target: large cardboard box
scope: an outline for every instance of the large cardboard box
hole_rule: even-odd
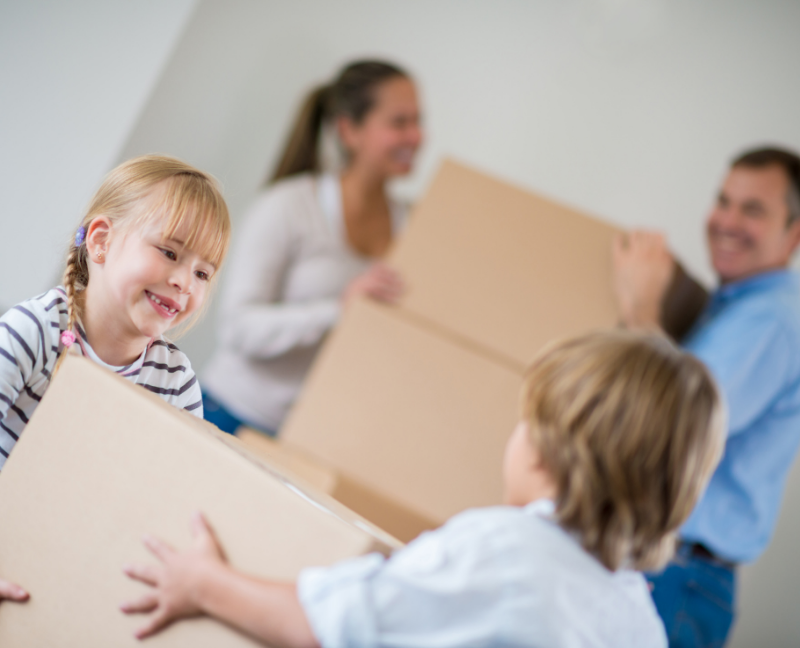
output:
[[[494,354],[524,369],[543,344],[557,337],[567,336],[595,328],[615,326],[618,318],[611,286],[611,247],[613,236],[621,230],[598,219],[453,162],[445,161],[423,200],[418,205],[389,261],[400,273],[409,288],[400,303],[400,308],[437,327],[447,338],[461,338],[488,354]]]
[[[269,462],[273,467],[292,477],[295,482],[307,484],[316,490],[327,494],[401,541],[410,541],[424,531],[438,527],[437,522],[383,494],[381,487],[371,488],[358,480],[351,478],[343,471],[310,456],[302,451],[275,440],[258,431],[243,427],[237,433],[237,438],[253,453]]]
[[[502,495],[501,465],[505,443],[517,420],[516,401],[521,376],[518,371],[402,316],[398,311],[367,301],[354,304],[319,360],[289,421],[283,442],[322,460],[438,524],[465,508],[500,503]]]
[[[501,503],[501,466],[503,447],[517,419],[517,393],[526,366],[542,346],[553,339],[617,325],[618,319],[612,288],[612,238],[621,230],[596,218],[512,186],[454,162],[444,163],[389,259],[403,277],[408,290],[398,305],[389,307],[363,302],[349,309],[321,353],[299,399],[280,433],[285,447],[305,453],[440,524],[464,508]],[[695,308],[693,315],[674,320],[684,331],[696,314],[697,291],[681,270],[668,297]]]
[[[117,609],[120,602],[137,597],[145,586],[126,579],[121,570],[126,563],[156,561],[141,544],[142,535],[150,532],[181,548],[190,544],[189,521],[192,512],[201,509],[213,525],[232,565],[250,573],[275,579],[293,579],[304,566],[326,564],[370,551],[390,552],[401,544],[329,497],[286,477],[285,473],[254,457],[236,440],[83,358],[71,357],[64,363],[0,475],[0,575],[27,587],[32,599],[25,605],[0,604],[0,645],[4,648],[63,647],[92,648],[139,646],[132,633],[144,620],[125,616]],[[155,646],[184,647],[254,646],[253,641],[210,619],[196,619],[177,624],[147,643]]]

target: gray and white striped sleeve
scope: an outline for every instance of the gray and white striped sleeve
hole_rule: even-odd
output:
[[[28,419],[28,414],[18,403],[33,375],[37,372],[47,374],[48,359],[56,353],[50,349],[50,341],[49,322],[38,317],[29,301],[14,307],[0,317],[0,453],[5,457],[16,442],[21,431]]]

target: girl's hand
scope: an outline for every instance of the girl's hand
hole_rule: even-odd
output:
[[[403,293],[404,287],[401,279],[398,273],[382,263],[375,263],[364,273],[353,280],[344,291],[343,298],[345,305],[350,303],[355,296],[366,296],[385,303],[395,303]]]
[[[634,231],[616,236],[613,245],[614,277],[614,289],[623,323],[630,328],[658,329],[660,325],[662,302],[675,271],[675,261],[667,247],[665,239],[661,233],[644,231]]]
[[[0,579],[0,600],[9,600],[19,602],[23,602],[28,600],[29,594],[19,586],[4,580]]]
[[[201,587],[204,577],[225,564],[225,558],[215,536],[202,515],[197,512],[192,519],[191,525],[194,544],[192,548],[184,552],[179,552],[160,540],[149,536],[143,539],[144,544],[160,560],[162,564],[126,566],[123,570],[130,578],[140,581],[154,588],[138,600],[124,603],[120,607],[126,614],[155,612],[147,624],[135,632],[135,636],[139,639],[155,634],[176,620],[199,615],[204,612],[201,602]]]

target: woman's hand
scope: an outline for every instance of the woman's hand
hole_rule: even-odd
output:
[[[396,302],[402,294],[404,289],[403,283],[398,273],[382,263],[375,263],[365,272],[354,279],[346,288],[343,295],[343,301],[347,306],[355,296],[366,296],[381,302],[390,303]]]
[[[201,514],[197,512],[192,519],[191,525],[194,544],[192,548],[180,553],[161,540],[148,536],[143,539],[144,544],[159,559],[161,564],[126,566],[123,571],[131,578],[152,586],[152,590],[137,600],[124,603],[119,607],[127,614],[155,612],[148,623],[134,633],[139,640],[158,632],[174,621],[202,614],[204,610],[201,604],[202,584],[206,577],[225,564],[224,555],[212,531]]]
[[[659,329],[661,317],[661,304],[675,272],[675,261],[668,249],[663,234],[639,230],[616,236],[613,243],[614,277],[614,289],[623,323],[630,328]]]
[[[0,600],[7,600],[19,602],[28,601],[29,595],[24,589],[17,585],[4,580],[0,579]]]

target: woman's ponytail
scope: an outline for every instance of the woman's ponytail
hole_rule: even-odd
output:
[[[390,79],[399,77],[408,78],[407,72],[395,65],[382,61],[367,60],[353,62],[345,67],[331,84],[318,87],[309,94],[302,106],[276,169],[265,184],[270,184],[289,176],[304,172],[320,173],[319,142],[324,121],[337,117],[345,117],[355,124],[361,124],[368,113],[373,109],[376,99],[376,88]]]
[[[304,102],[292,128],[291,132],[276,169],[267,181],[268,184],[298,173],[307,172],[319,172],[318,145],[319,137],[325,115],[328,86],[320,86],[312,91]]]

